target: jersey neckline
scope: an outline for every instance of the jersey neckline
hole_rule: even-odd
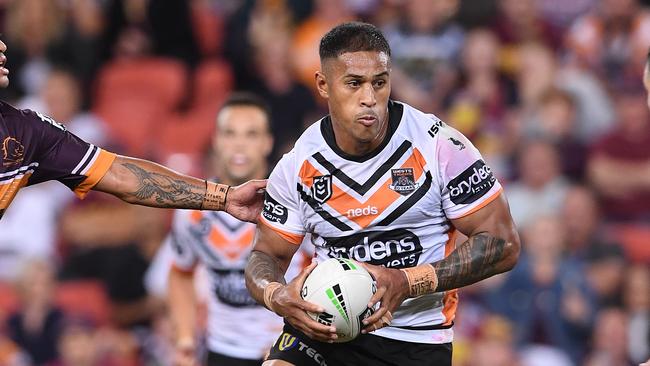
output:
[[[388,131],[382,142],[373,150],[363,155],[352,155],[347,153],[340,149],[336,142],[330,114],[324,117],[320,125],[320,130],[323,137],[329,147],[339,156],[344,159],[360,163],[368,161],[376,156],[385,148],[399,126],[402,119],[403,111],[403,104],[389,100],[388,105]]]

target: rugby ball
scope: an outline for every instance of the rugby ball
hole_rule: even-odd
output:
[[[326,310],[320,314],[308,313],[313,319],[322,324],[335,326],[338,338],[334,342],[349,342],[359,335],[363,326],[362,321],[373,313],[374,309],[368,308],[367,304],[376,291],[376,284],[373,278],[369,273],[360,263],[353,260],[341,258],[331,258],[317,265],[304,282],[301,294],[304,300],[321,306]]]

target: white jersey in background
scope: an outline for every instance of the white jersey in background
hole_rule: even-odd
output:
[[[173,256],[173,266],[180,271],[193,271],[196,265],[200,263],[205,267],[209,283],[207,333],[207,346],[210,351],[235,358],[248,359],[262,359],[282,331],[283,319],[257,303],[250,295],[245,285],[244,272],[252,247],[255,230],[255,224],[243,222],[223,212],[176,210],[168,241],[171,245]],[[302,252],[298,252],[287,272],[288,280],[299,273],[304,263],[309,264],[312,258]]]
[[[403,103],[390,101],[389,106],[389,132],[383,143],[367,156],[349,156],[336,145],[330,117],[325,117],[306,130],[296,143],[294,149],[283,157],[270,175],[261,223],[268,226],[287,240],[298,245],[309,232],[319,261],[332,257],[342,257],[393,268],[405,268],[441,260],[454,250],[454,230],[449,220],[459,218],[478,210],[500,195],[501,186],[469,140],[433,115],[423,113]],[[374,333],[387,338],[420,343],[447,343],[453,340],[452,327],[458,300],[457,289],[406,300],[395,312],[391,325]]]

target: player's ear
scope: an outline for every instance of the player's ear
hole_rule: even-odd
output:
[[[315,72],[315,76],[316,84],[318,92],[319,92],[320,96],[327,99],[329,97],[328,92],[328,87],[326,77],[324,73],[320,70]]]

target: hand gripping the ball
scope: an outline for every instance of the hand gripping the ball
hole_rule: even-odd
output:
[[[408,281],[404,273],[397,269],[386,268],[382,266],[378,266],[362,263],[374,278],[377,284],[377,291],[369,301],[368,307],[373,308],[378,302],[380,305],[379,309],[363,321],[364,326],[362,333],[366,333],[375,331],[389,325],[393,318],[392,314],[402,303],[408,296],[409,292]]]
[[[270,309],[287,320],[292,326],[299,330],[312,339],[323,342],[331,343],[337,339],[336,328],[332,326],[323,325],[312,319],[306,312],[320,313],[326,310],[320,306],[303,300],[300,293],[303,286],[304,281],[317,265],[313,263],[301,271],[299,275],[286,285],[280,286],[272,293],[269,299],[269,304]]]

